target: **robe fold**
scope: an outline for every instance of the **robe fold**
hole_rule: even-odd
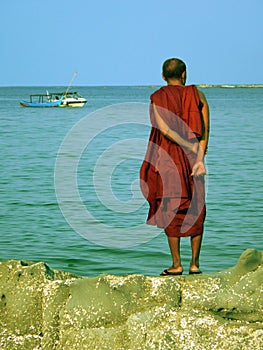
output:
[[[193,143],[199,141],[202,135],[203,129],[203,122],[201,110],[202,106],[195,86],[177,86],[169,85],[161,88],[151,95],[150,114],[150,118],[152,126],[145,158],[140,169],[140,184],[142,193],[149,203],[149,211],[147,220],[147,224],[156,226],[164,229],[167,236],[174,237],[193,236],[202,234],[206,212],[204,184],[204,176],[196,177],[191,176],[193,166],[197,156],[192,152],[171,141],[160,132],[156,123],[153,105],[161,117],[168,126],[186,140]]]

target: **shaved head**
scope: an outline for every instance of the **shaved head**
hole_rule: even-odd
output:
[[[163,69],[163,75],[166,80],[173,79],[180,79],[184,71],[185,73],[186,71],[186,64],[181,60],[177,58],[169,58],[171,59],[167,59],[163,64],[162,71]]]

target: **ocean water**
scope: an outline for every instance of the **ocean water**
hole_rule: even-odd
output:
[[[149,135],[148,116],[149,95],[159,87],[134,87],[80,87],[76,89],[89,100],[85,107],[80,109],[34,109],[21,107],[18,102],[28,98],[29,94],[66,89],[62,87],[0,87],[0,130],[1,136],[0,215],[1,233],[0,237],[1,259],[25,259],[33,261],[45,261],[50,267],[92,277],[103,273],[121,275],[135,273],[150,275],[157,275],[171,264],[170,253],[164,233],[144,224],[148,207],[138,191],[138,173]],[[201,257],[201,269],[206,273],[222,270],[235,265],[241,253],[248,248],[263,249],[262,230],[262,210],[263,182],[262,178],[263,88],[207,88],[203,90],[210,105],[211,125],[209,152],[206,158],[208,173],[206,177],[207,189],[207,215]],[[181,244],[182,265],[187,273],[190,257],[190,243],[188,238],[183,238]]]

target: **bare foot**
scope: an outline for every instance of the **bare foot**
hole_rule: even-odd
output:
[[[179,272],[183,272],[183,267],[181,266],[176,267],[176,268],[173,266],[172,266],[166,270],[169,272],[173,272],[174,273]]]
[[[183,274],[183,270],[182,266],[180,266],[176,268],[173,266],[172,266],[169,268],[164,270],[160,275],[162,276],[177,275],[181,275]]]
[[[199,266],[195,265],[190,265],[189,271],[189,273],[196,274],[202,273],[201,272],[199,268]]]

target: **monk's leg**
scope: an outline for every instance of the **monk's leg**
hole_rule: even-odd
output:
[[[180,250],[180,237],[168,237],[168,241],[172,257],[173,263],[173,264],[169,270],[170,271],[176,272],[180,272],[183,270],[181,265]]]
[[[191,238],[192,257],[190,264],[190,270],[193,271],[198,271],[199,269],[199,258],[201,249],[202,239],[202,233],[201,235],[193,236]]]

